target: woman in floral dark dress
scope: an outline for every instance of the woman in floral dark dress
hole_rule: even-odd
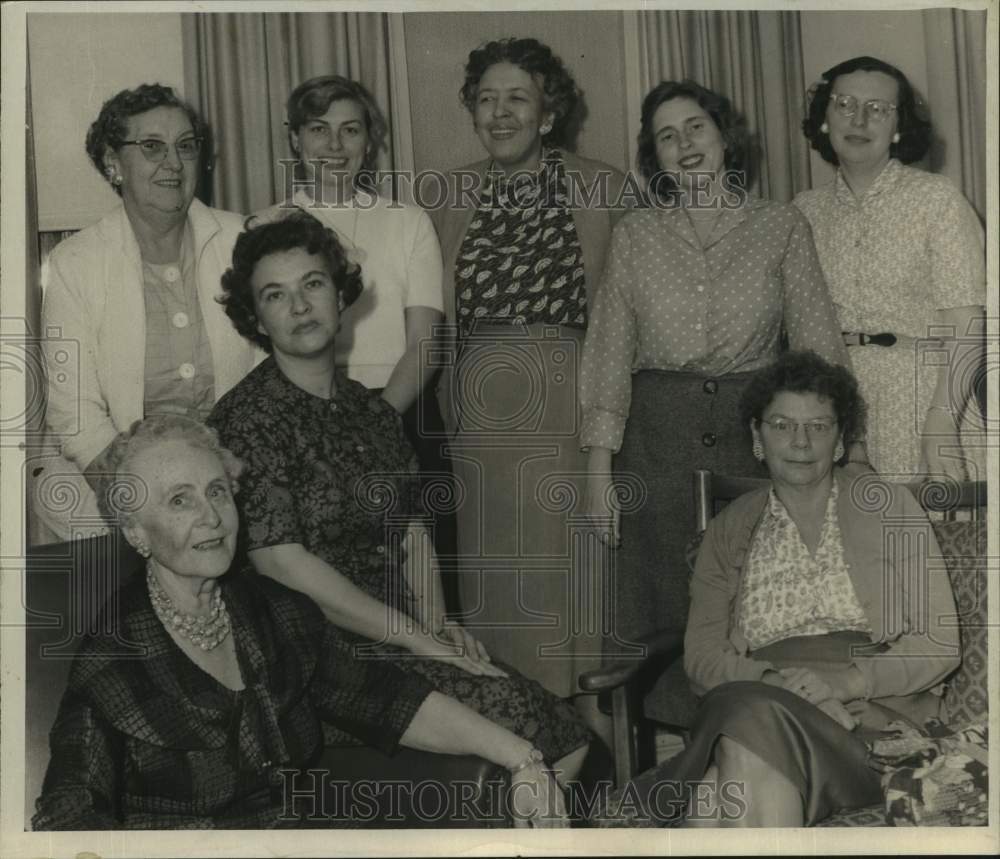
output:
[[[571,707],[537,685],[492,662],[484,647],[458,625],[446,623],[440,581],[430,536],[420,520],[419,482],[414,479],[414,457],[394,408],[335,367],[335,339],[342,311],[361,291],[360,269],[350,265],[334,235],[309,216],[294,216],[244,232],[236,242],[232,267],[223,277],[226,311],[240,332],[272,354],[218,403],[210,418],[226,446],[248,465],[241,479],[241,511],[250,559],[258,571],[312,597],[347,637],[374,658],[387,658],[423,675],[436,687],[533,743],[565,778],[573,778],[586,753],[590,734]]]

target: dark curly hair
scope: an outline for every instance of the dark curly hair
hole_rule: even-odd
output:
[[[581,105],[581,95],[577,85],[559,57],[555,55],[547,45],[533,38],[506,38],[487,42],[470,52],[465,68],[465,81],[460,90],[460,99],[470,113],[474,113],[481,79],[490,67],[505,62],[515,65],[534,77],[540,77],[545,111],[554,114],[552,129],[541,138],[545,146],[567,147],[571,145],[571,130]]]
[[[835,166],[839,165],[839,159],[832,147],[828,133],[820,130],[826,119],[827,108],[837,78],[857,71],[870,72],[880,72],[893,78],[897,82],[898,94],[896,99],[897,129],[900,141],[890,145],[890,156],[906,164],[921,160],[929,150],[932,140],[932,125],[927,117],[924,105],[918,99],[912,86],[904,74],[896,67],[879,59],[868,56],[860,56],[838,64],[824,72],[820,81],[810,89],[808,96],[808,113],[802,124],[802,129],[812,148],[818,152],[824,160]]]
[[[100,512],[109,523],[119,526],[128,526],[133,515],[141,509],[147,498],[145,490],[138,478],[131,470],[131,464],[141,452],[163,442],[182,441],[197,449],[205,450],[219,457],[233,493],[238,491],[238,479],[244,468],[244,463],[222,445],[215,430],[195,419],[183,415],[159,414],[134,422],[129,429],[118,434],[101,456],[98,475],[97,498]]]
[[[291,138],[292,132],[297,134],[306,122],[323,116],[335,101],[348,100],[360,106],[364,115],[368,141],[368,145],[362,165],[362,173],[370,174],[375,170],[378,153],[384,148],[389,129],[388,123],[373,96],[359,82],[337,75],[327,75],[312,78],[298,85],[291,93],[286,104],[286,117],[290,136],[289,144],[296,157],[301,157]]]
[[[128,119],[158,107],[174,107],[183,111],[191,123],[195,136],[209,143],[210,137],[208,126],[190,104],[178,97],[172,88],[158,84],[142,84],[135,88],[122,90],[104,103],[97,118],[91,125],[86,136],[86,149],[88,156],[102,177],[107,180],[105,157],[108,149],[117,151],[128,136]],[[121,197],[121,188],[112,184],[113,190]],[[212,147],[203,145],[203,151]]]
[[[740,404],[741,422],[748,432],[751,424],[758,426],[766,409],[778,394],[783,392],[812,393],[831,402],[846,445],[864,439],[867,409],[854,376],[847,368],[830,363],[811,350],[783,352],[774,362],[755,373],[748,383],[741,397]]]
[[[258,322],[251,279],[257,263],[263,258],[272,254],[300,248],[310,254],[324,257],[329,273],[345,307],[353,303],[362,291],[361,267],[349,261],[336,235],[311,216],[298,209],[278,220],[251,227],[254,217],[248,219],[234,246],[231,266],[222,276],[223,295],[218,300],[240,334],[269,353],[273,351],[270,338],[258,331]]]
[[[678,188],[674,179],[662,169],[657,156],[653,122],[654,115],[660,106],[675,98],[687,98],[693,100],[708,114],[718,129],[725,143],[724,166],[730,175],[729,184],[735,182],[741,189],[749,186],[750,136],[745,118],[733,108],[728,99],[688,79],[680,81],[663,81],[651,90],[643,99],[637,159],[640,172],[647,181],[647,189],[652,201],[669,202]]]

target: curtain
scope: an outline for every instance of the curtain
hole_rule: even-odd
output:
[[[182,15],[186,95],[211,126],[216,157],[208,191],[202,195],[218,207],[248,214],[271,205],[287,197],[291,172],[279,163],[292,158],[285,124],[285,102],[293,87],[314,76],[336,73],[358,81],[372,93],[391,125],[391,134],[377,164],[379,169],[412,170],[413,162],[402,21],[401,15],[354,13],[207,13]]]
[[[985,149],[986,97],[986,45],[987,25],[986,12],[954,9],[930,9],[923,11],[928,88],[927,96],[936,137],[930,153],[930,170],[947,176],[959,187],[981,217],[985,217],[987,188]]]
[[[668,11],[625,12],[626,20],[626,42],[636,45],[632,56],[639,67],[625,77],[636,131],[638,127],[638,105],[645,94],[660,81],[689,78],[729,98],[735,108],[745,115],[756,146],[756,174],[750,187],[765,197],[789,202],[798,191],[810,188],[811,178],[808,143],[799,129],[805,106],[801,35],[798,12],[712,11]]]

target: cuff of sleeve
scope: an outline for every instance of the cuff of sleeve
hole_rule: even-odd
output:
[[[606,448],[616,453],[620,450],[624,433],[626,418],[606,410],[595,410],[584,416],[581,432],[581,447],[585,449],[592,447],[601,447]]]
[[[402,682],[396,686],[391,705],[384,714],[383,729],[383,739],[379,747],[388,754],[393,754],[398,750],[401,739],[418,711],[434,688],[428,681],[419,675],[400,672]]]
[[[869,700],[873,697],[874,691],[874,679],[872,671],[872,666],[867,662],[860,660],[855,660],[850,663],[853,667],[857,668],[864,680],[864,691],[862,695],[862,700]]]

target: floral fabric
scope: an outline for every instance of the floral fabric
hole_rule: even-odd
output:
[[[739,608],[739,626],[752,651],[778,641],[795,636],[818,635],[840,631],[857,631],[871,634],[871,628],[855,592],[846,563],[837,513],[838,486],[834,483],[827,506],[820,539],[815,555],[811,555],[789,513],[772,489],[760,524],[756,531],[747,564],[746,579]]]
[[[794,201],[810,222],[819,257],[843,331],[872,333],[891,332],[913,338],[935,337],[936,310],[985,304],[985,261],[983,229],[969,204],[947,178],[906,166],[892,159],[862,198],[856,198],[840,172],[832,184],[799,194]],[[934,354],[922,355],[911,347],[899,345],[889,348],[869,346],[850,349],[852,364],[869,409],[867,447],[872,464],[880,473],[902,481],[910,479],[920,462],[920,433],[937,379]],[[972,443],[977,435],[970,426],[965,433]]]
[[[895,732],[870,743],[869,759],[872,766],[883,773],[882,784],[885,794],[885,817],[888,824],[894,826],[955,826],[986,825],[988,816],[988,728],[986,723],[971,725],[954,732],[935,720],[930,720],[922,731],[900,723],[891,725]]]
[[[271,357],[257,367],[217,405],[209,421],[218,429],[223,444],[246,463],[237,497],[248,550],[296,542],[335,568],[371,597],[413,615],[413,594],[406,580],[398,541],[410,521],[421,514],[420,484],[413,471],[414,458],[397,412],[376,394],[338,371],[336,396],[329,399],[313,396],[287,380]],[[511,670],[508,678],[476,677],[447,662],[416,657],[400,648],[380,645],[378,654],[408,673],[425,677],[437,690],[459,700],[536,745],[551,763],[588,742],[589,732],[571,705]],[[342,630],[340,634],[348,643],[372,645],[371,641]],[[327,731],[327,743],[349,741],[344,734]]]

